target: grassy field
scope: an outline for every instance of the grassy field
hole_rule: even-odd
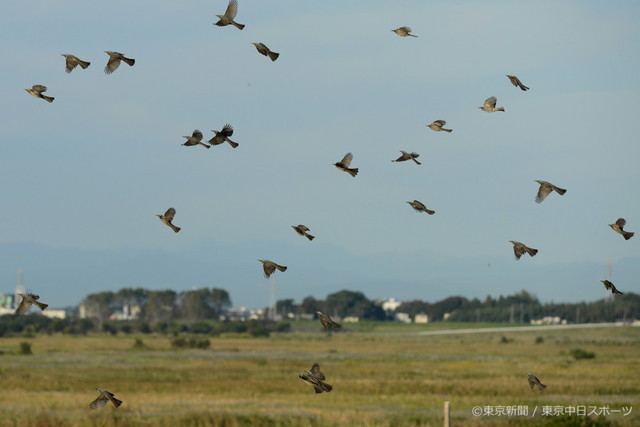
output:
[[[0,426],[325,426],[380,426],[442,425],[443,403],[450,400],[452,425],[488,426],[493,425],[589,425],[640,426],[640,328],[630,326],[592,329],[418,336],[413,332],[446,326],[367,324],[330,336],[318,330],[276,334],[268,338],[249,338],[238,336],[210,337],[211,347],[206,350],[172,350],[169,336],[39,336],[32,338],[0,338],[0,377]],[[627,410],[634,407],[626,417],[619,411],[603,416],[540,416],[544,406],[579,406]],[[317,395],[297,377],[318,360],[334,392]],[[527,406],[530,416],[472,416],[472,407]],[[118,410],[110,406],[94,411],[87,406],[97,395],[96,387],[107,389],[125,402]],[[526,373],[533,372],[549,387],[543,392],[529,389]],[[574,348],[594,353],[596,358],[578,360],[570,353]],[[21,342],[30,342],[33,355],[19,355]],[[146,348],[134,348],[135,338],[142,339]]]

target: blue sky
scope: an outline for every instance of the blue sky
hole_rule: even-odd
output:
[[[418,263],[444,258],[459,266],[459,271],[436,271],[454,282],[468,262],[515,262],[509,240],[519,240],[541,251],[536,257],[518,261],[547,268],[579,263],[614,263],[614,281],[619,288],[638,291],[637,277],[616,276],[616,261],[640,258],[640,235],[626,242],[606,225],[623,216],[630,231],[640,231],[640,149],[637,140],[639,77],[640,6],[634,2],[553,1],[517,2],[497,1],[385,2],[240,1],[237,21],[247,26],[243,31],[211,25],[227,2],[107,2],[53,1],[15,2],[2,6],[0,47],[6,65],[0,69],[1,107],[0,195],[3,207],[0,243],[9,252],[13,243],[32,242],[46,247],[114,253],[130,248],[178,252],[205,242],[246,248],[246,269],[255,273],[255,283],[231,283],[233,302],[252,305],[254,288],[263,281],[257,258],[267,258],[297,269],[288,260],[309,254],[309,262],[324,266],[323,256],[332,251],[371,260],[394,258],[395,270],[351,271],[348,264],[328,266],[362,279],[347,283],[337,274],[322,278],[330,290],[359,283],[368,296],[367,281],[390,280],[401,272],[421,283]],[[182,147],[183,137],[200,128],[208,139],[227,122],[233,124],[238,147]],[[305,272],[279,274],[278,280],[296,296],[327,294],[300,285]],[[123,64],[109,77],[102,72],[107,60],[104,50],[118,51],[137,60],[134,68]],[[550,195],[540,206],[532,202],[537,191],[536,179],[544,179],[568,190],[566,196]],[[171,206],[178,210],[174,223],[183,229],[177,236],[153,217]],[[351,151],[359,174],[355,179],[331,166]],[[65,74],[63,52],[91,62],[90,68]],[[52,104],[30,97],[23,89],[42,83],[56,99]],[[3,283],[14,284],[16,268],[23,267],[29,279],[28,258],[2,270]],[[461,285],[450,292],[471,296],[504,293],[508,288],[475,290]],[[392,162],[401,150],[419,152],[422,165]],[[416,214],[405,202],[416,198],[438,212],[432,216]],[[507,112],[486,114],[477,108],[491,95]],[[281,55],[275,63],[258,53],[250,42],[262,42]],[[301,222],[318,238],[310,243],[289,228]],[[454,133],[434,132],[424,126],[436,119],[444,119]],[[389,30],[408,24],[419,38],[400,38]],[[505,74],[516,74],[531,90],[524,93],[510,84]],[[43,269],[36,287],[50,292]],[[601,289],[574,298],[602,298]],[[521,278],[526,288],[531,274],[528,268]],[[220,253],[203,253],[202,258],[220,258]],[[157,286],[180,288],[181,283],[164,283]],[[415,296],[430,300],[428,290]],[[207,280],[216,284],[217,269]],[[412,288],[397,293],[412,296]],[[551,299],[532,288],[542,300]]]

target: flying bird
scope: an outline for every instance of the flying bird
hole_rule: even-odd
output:
[[[309,228],[301,224],[297,226],[290,226],[300,235],[306,237],[309,241],[314,240],[315,236],[308,234]]]
[[[172,207],[171,207],[162,215],[156,214],[156,215],[161,221],[162,222],[169,227],[176,233],[177,233],[182,229],[172,224],[172,222],[176,213],[176,210]]]
[[[274,61],[278,58],[280,54],[278,53],[272,52],[267,46],[262,43],[252,43],[256,48],[258,52],[265,56],[267,56],[273,61]]]
[[[439,131],[452,132],[452,129],[446,129],[442,127],[446,125],[446,120],[437,120],[432,123],[426,126],[431,128],[431,129],[435,131]]]
[[[181,145],[185,146],[190,146],[201,145],[205,147],[206,148],[210,148],[210,146],[201,142],[203,138],[203,135],[201,131],[197,129],[193,131],[192,136],[182,136],[188,140],[183,144]]]
[[[601,280],[601,281],[606,289],[612,292],[612,294],[618,294],[622,295],[623,293],[618,290],[613,283],[608,280]]]
[[[29,94],[35,97],[43,99],[49,102],[49,103],[53,102],[55,98],[44,95],[42,93],[47,91],[47,87],[42,85],[33,85],[31,89],[25,89]]]
[[[413,37],[417,37],[416,35],[410,34],[413,30],[409,27],[407,26],[403,26],[393,30],[390,30],[400,36],[405,37],[409,36]]]
[[[318,317],[324,329],[333,329],[342,328],[341,324],[338,323],[332,320],[331,317],[317,310],[316,314]]]
[[[353,158],[353,157],[352,153],[347,153],[340,162],[334,163],[334,166],[343,171],[348,173],[353,177],[355,177],[358,173],[359,169],[357,168],[349,168],[350,165]]]
[[[523,91],[527,91],[529,88],[523,85],[521,81],[515,76],[510,75],[506,75],[514,86],[518,87]]]
[[[502,107],[496,108],[497,97],[493,96],[491,97],[486,99],[483,105],[483,106],[477,108],[479,108],[486,112],[493,112],[500,111],[504,112],[506,110]]]
[[[98,388],[97,389],[99,392],[99,396],[93,401],[89,405],[91,409],[96,409],[104,407],[110,400],[116,408],[120,406],[123,402],[115,397],[113,394],[108,391]]]
[[[70,73],[76,66],[80,65],[82,69],[86,69],[90,64],[90,62],[80,60],[79,58],[73,55],[69,54],[61,54],[62,57],[63,55],[66,59],[66,65],[65,72]]]
[[[535,182],[539,183],[540,187],[537,194],[535,198],[535,203],[540,203],[553,191],[557,192],[560,195],[564,195],[567,190],[558,187],[548,182],[541,180],[535,180]]]
[[[109,55],[109,59],[104,69],[105,74],[110,74],[114,72],[120,65],[121,61],[123,61],[129,65],[129,66],[133,66],[135,62],[135,59],[127,58],[121,53],[117,52],[109,51],[103,51]]]
[[[262,263],[263,263],[263,267],[264,273],[265,278],[269,278],[271,274],[273,274],[275,271],[277,269],[282,272],[286,271],[288,267],[279,265],[274,262],[267,260],[259,259],[258,261]]]
[[[421,165],[421,163],[415,159],[419,158],[419,154],[414,152],[409,153],[402,150],[400,150],[402,154],[399,158],[391,161],[394,162],[401,162],[409,160],[413,160],[416,164]]]
[[[531,257],[535,256],[538,252],[538,250],[536,249],[530,248],[523,244],[519,242],[515,241],[508,241],[513,244],[514,254],[516,259],[519,260],[524,253],[528,253]]]
[[[229,124],[225,124],[221,131],[213,130],[211,131],[215,134],[213,138],[208,141],[212,146],[221,144],[225,142],[225,141],[229,143],[233,148],[237,148],[239,144],[227,138],[233,134],[233,127]]]
[[[331,392],[333,388],[332,386],[324,382],[326,378],[324,374],[320,370],[319,364],[315,362],[312,367],[310,371],[307,371],[303,374],[299,375],[299,378],[314,387],[316,394],[324,392]]]
[[[234,19],[236,17],[238,9],[238,4],[237,0],[230,0],[227,8],[224,15],[216,15],[220,20],[214,24],[217,26],[223,26],[232,25],[241,30],[246,26],[235,22]]]
[[[542,384],[538,378],[534,375],[530,373],[528,373],[528,382],[532,390],[533,390],[536,385],[540,391],[544,390],[546,387],[546,385]]]
[[[623,227],[626,225],[626,221],[624,218],[620,218],[613,224],[609,224],[610,227],[616,232],[620,234],[624,237],[625,240],[629,240],[630,238],[634,236],[634,232],[632,232],[624,231]]]
[[[48,306],[48,304],[45,304],[38,301],[39,295],[31,293],[26,294],[20,293],[18,294],[23,298],[16,310],[14,314],[15,316],[21,315],[27,312],[33,304],[37,305],[40,309],[44,311]]]
[[[434,210],[430,210],[421,202],[417,200],[413,200],[415,201],[409,201],[407,202],[415,211],[420,212],[425,212],[430,215],[436,214]]]

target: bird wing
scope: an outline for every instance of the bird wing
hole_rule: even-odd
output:
[[[227,8],[225,14],[225,16],[229,18],[229,19],[233,19],[236,17],[238,8],[238,4],[237,0],[230,0]]]
[[[551,193],[552,189],[551,185],[547,183],[541,183],[540,186],[539,190],[535,199],[536,203],[540,203]]]
[[[176,211],[175,209],[171,207],[165,212],[164,217],[168,222],[171,222],[173,220],[176,213]]]
[[[535,376],[530,375],[528,378],[528,382],[531,388],[532,389],[533,389],[536,383],[535,379],[534,381]]]
[[[96,399],[89,404],[90,408],[95,409],[101,408],[105,406],[109,399],[108,397],[101,393]]]
[[[266,278],[269,278],[271,274],[273,274],[276,268],[275,264],[273,262],[265,261],[264,263],[263,261],[263,266],[264,274]]]
[[[222,136],[227,137],[232,136],[233,134],[233,127],[229,124],[225,124],[221,132],[220,132]]]
[[[66,72],[69,73],[78,65],[78,58],[72,55],[67,55],[66,57],[65,55],[66,61]]]
[[[421,202],[416,200],[414,200],[412,206],[415,208],[413,209],[425,210],[427,209],[425,205]]]
[[[350,165],[353,158],[353,157],[352,153],[347,153],[343,158],[340,163],[346,168],[348,168]]]
[[[411,28],[407,26],[402,26],[404,27],[400,27],[400,30],[402,30],[407,33],[409,33],[413,30]]]
[[[104,71],[106,74],[110,74],[114,72],[119,66],[121,61],[121,58],[117,56],[113,56],[109,55],[110,57],[108,62],[105,67]]]
[[[311,230],[307,227],[301,224],[297,226],[300,230],[305,231],[309,231]]]
[[[32,302],[30,302],[26,301],[23,297],[23,299],[17,308],[15,312],[15,315],[21,315],[27,312],[32,305]]]
[[[309,372],[312,376],[322,381],[326,379],[325,375],[320,371],[320,367],[318,363],[316,361],[312,366],[311,370]]]
[[[616,222],[615,224],[621,229],[626,225],[626,220],[623,218],[619,218]]]
[[[436,125],[436,126],[441,127],[446,125],[446,121],[444,120],[437,120],[432,123]]]
[[[192,136],[194,138],[198,141],[200,141],[203,139],[203,135],[201,131],[196,129],[196,130],[193,131]]]
[[[47,87],[42,85],[33,85],[31,89],[39,93],[45,92],[47,91]]]
[[[484,107],[489,107],[487,108],[494,109],[495,107],[497,102],[497,98],[494,96],[491,97],[486,99],[484,103]]]
[[[602,280],[604,281],[601,281],[607,290],[610,290],[612,286],[612,284],[611,282],[607,280]]]
[[[520,243],[514,243],[514,252],[516,259],[520,259],[521,256],[525,253],[526,249],[525,245],[524,245]]]

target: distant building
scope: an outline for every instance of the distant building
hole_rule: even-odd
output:
[[[402,303],[403,302],[397,300],[394,298],[390,298],[388,299],[384,299],[378,300],[383,310],[388,313],[393,313]]]
[[[43,316],[54,319],[65,319],[66,317],[66,312],[65,310],[57,309],[47,309],[42,312]]]
[[[560,325],[560,324],[564,325],[568,322],[564,319],[562,319],[558,316],[546,316],[540,319],[532,319],[530,322],[531,325]]]
[[[342,322],[347,323],[355,323],[359,322],[359,317],[357,316],[345,316],[342,320]]]
[[[109,320],[134,320],[138,318],[141,312],[141,307],[138,305],[133,305],[123,304],[122,311],[114,312],[109,316]]]
[[[394,313],[394,319],[397,321],[405,323],[411,323],[411,318],[409,314],[408,313],[398,312],[399,313]]]
[[[414,322],[417,323],[425,324],[429,322],[429,316],[425,313],[419,313],[414,316]]]

